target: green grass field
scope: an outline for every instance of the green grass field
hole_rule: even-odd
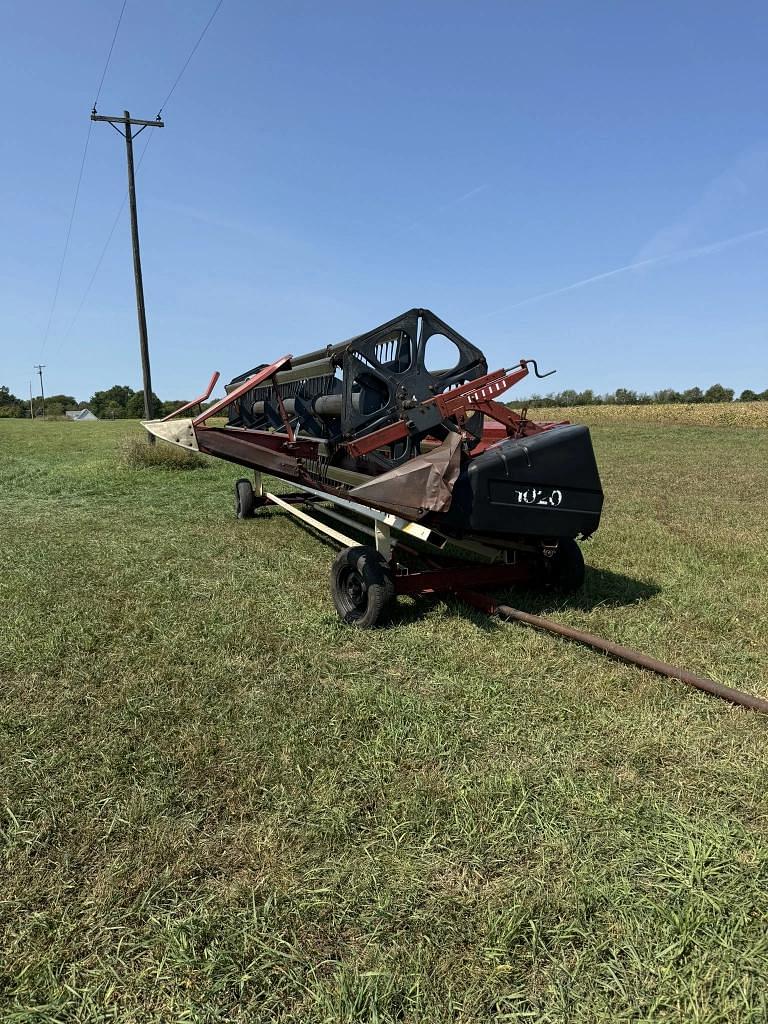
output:
[[[359,634],[339,625],[326,581],[333,552],[274,510],[242,523],[232,516],[231,486],[239,471],[221,462],[191,471],[130,467],[119,448],[137,424],[0,422],[0,635],[1,725],[0,1020],[11,1022],[496,1022],[761,1022],[768,1019],[768,721],[547,635],[491,621],[453,602],[406,603],[390,627]],[[584,549],[589,568],[585,595],[552,606],[523,593],[511,600],[749,691],[767,695],[768,429],[619,423],[592,428],[607,497],[603,525]]]

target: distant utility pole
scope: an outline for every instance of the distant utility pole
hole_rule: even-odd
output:
[[[90,120],[107,122],[126,139],[126,144],[130,213],[134,270],[143,380],[145,419],[151,419],[153,415],[151,378],[145,306],[139,240],[136,200],[133,149],[133,139],[147,127],[165,127],[159,115],[153,120],[132,119],[127,109],[122,117],[103,116],[97,114],[94,106]],[[136,133],[132,134],[133,125],[141,126]],[[149,435],[150,443],[154,443],[154,436]],[[124,130],[119,129],[118,125],[124,125]]]
[[[40,379],[40,383],[42,404],[42,417],[45,418],[45,401],[43,383],[43,374],[42,372],[46,364],[37,364],[33,367],[38,373]]]
[[[30,379],[29,384],[29,399],[30,415],[31,419],[34,419],[33,396],[32,395],[32,383]]]

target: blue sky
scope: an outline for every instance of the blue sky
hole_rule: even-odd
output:
[[[153,135],[137,180],[154,389],[164,398],[191,397],[217,368],[226,379],[256,363],[349,337],[415,305],[431,308],[486,351],[491,365],[509,365],[524,355],[558,371],[551,388],[700,386],[768,387],[768,6],[761,2],[526,2],[254,3],[226,0],[165,111],[166,128],[146,130],[136,147]],[[114,383],[141,383],[128,222],[124,212],[91,290],[75,316],[125,191],[125,146],[108,124],[93,124],[80,198],[49,336],[43,344],[91,108],[122,0],[5,3],[0,34],[0,239],[0,382],[26,395],[33,362],[46,363],[46,390],[84,397]],[[213,0],[128,0],[99,103],[99,111],[152,118],[215,5]]]

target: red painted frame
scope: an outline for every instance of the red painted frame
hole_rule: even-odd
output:
[[[193,407],[201,404],[208,399],[220,377],[220,373],[216,370],[212,376],[205,392],[197,398],[183,405],[178,409],[163,418],[160,422],[164,422],[173,418]]]
[[[444,419],[460,417],[471,411],[477,410],[500,422],[511,431],[516,430],[522,422],[521,418],[493,400],[529,374],[526,362],[522,360],[519,367],[511,371],[500,369],[439,395],[424,401],[423,405],[436,404]],[[406,420],[402,419],[345,445],[347,450],[353,457],[359,457],[406,437],[409,433]]]
[[[491,565],[459,564],[423,571],[410,572],[394,576],[395,593],[399,595],[404,594],[425,594],[450,591],[460,591],[467,587],[483,587],[494,588],[525,581],[531,578],[531,566],[522,560],[514,563],[504,563]]]
[[[208,419],[215,415],[253,388],[274,376],[280,370],[290,365],[292,355],[288,354],[282,357],[245,381],[233,391],[208,409],[193,420],[193,428],[201,425]]]

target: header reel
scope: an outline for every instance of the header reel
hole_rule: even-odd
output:
[[[430,311],[414,309],[375,329],[344,342],[292,359],[290,369],[277,372],[269,383],[253,388],[230,406],[229,425],[259,430],[291,431],[339,446],[401,421],[410,423],[405,436],[395,439],[384,450],[368,453],[370,461],[383,470],[403,463],[420,452],[420,444],[428,435],[442,441],[450,429],[437,407],[423,406],[428,399],[487,375],[487,363],[482,352]],[[464,430],[477,443],[482,435],[482,414],[467,419]],[[266,367],[262,365],[233,379],[227,387],[229,392]],[[437,354],[442,354],[447,365],[434,368]],[[281,399],[288,422],[280,410]]]

